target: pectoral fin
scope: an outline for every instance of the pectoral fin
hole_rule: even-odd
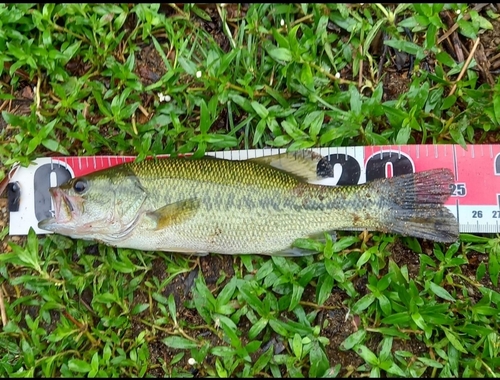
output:
[[[314,181],[320,178],[325,177],[333,176],[333,166],[328,161],[318,154],[308,150],[296,151],[298,152],[285,153],[248,159],[251,161],[256,162],[262,165],[268,165],[294,175],[304,181]]]
[[[160,230],[172,225],[180,223],[193,216],[199,207],[199,200],[192,198],[169,204],[154,211],[146,214],[153,221],[155,230]]]

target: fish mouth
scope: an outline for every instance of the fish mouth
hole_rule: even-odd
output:
[[[49,191],[53,202],[54,208],[54,215],[39,222],[38,225],[39,228],[50,231],[54,231],[59,230],[62,225],[69,224],[77,214],[78,210],[74,202],[75,200],[70,197],[62,190],[58,187],[53,187],[49,189]]]

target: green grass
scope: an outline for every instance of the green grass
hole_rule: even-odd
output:
[[[20,4],[0,6],[0,109],[7,126],[0,129],[1,178],[16,162],[26,165],[34,158],[51,154],[65,155],[132,154],[142,158],[152,155],[253,148],[286,147],[291,151],[310,147],[421,143],[477,143],[496,141],[500,122],[500,81],[496,72],[488,77],[474,59],[465,70],[440,38],[447,30],[445,11],[458,23],[457,34],[469,51],[479,35],[482,39],[498,25],[498,15],[488,7],[478,12],[463,4],[423,4],[391,6],[375,4],[253,4],[242,14],[235,5],[202,7],[187,4],[181,9],[157,5]],[[500,377],[500,290],[498,286],[500,237],[464,235],[452,246],[381,234],[341,233],[337,241],[308,242],[319,254],[297,259],[258,256],[193,258],[182,255],[112,248],[58,236],[30,236],[20,243],[10,241],[0,259],[0,280],[8,322],[0,331],[0,377],[67,376],[233,376],[298,377],[305,376]],[[409,62],[414,57],[413,68],[397,70],[398,60]],[[400,82],[403,90],[387,91],[394,82]],[[9,240],[6,227],[0,233],[2,240]],[[23,96],[29,88],[34,96]]]

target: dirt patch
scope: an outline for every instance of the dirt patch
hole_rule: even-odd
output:
[[[154,45],[145,45],[136,55],[136,60],[135,73],[137,74],[144,85],[148,85],[157,82],[167,71],[165,64],[160,54]],[[173,59],[174,51],[166,53],[167,59]]]
[[[329,339],[329,343],[325,348],[326,354],[329,359],[331,368],[340,363],[343,368],[338,376],[344,376],[348,372],[350,368],[355,368],[362,364],[364,360],[351,350],[346,351],[340,350],[340,345],[348,336],[357,331],[358,327],[359,317],[350,315],[347,309],[343,306],[342,302],[347,298],[346,294],[338,288],[334,288],[331,295],[324,304],[324,309],[319,312],[316,320],[318,325],[322,326],[321,335]],[[313,297],[310,302],[315,302]]]
[[[406,247],[397,239],[394,244],[390,247],[391,255],[391,259],[400,267],[407,266],[408,270],[409,278],[414,278],[418,277],[419,272],[420,268],[420,262],[418,254]],[[432,255],[432,250],[428,253]],[[426,248],[423,248],[424,253]]]

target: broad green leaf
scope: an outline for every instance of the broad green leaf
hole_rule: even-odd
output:
[[[291,311],[296,308],[300,301],[305,288],[296,283],[293,283],[292,288],[292,295],[289,307],[288,306],[288,311]]]
[[[255,101],[252,101],[251,104],[252,107],[262,120],[268,117],[269,113],[269,112],[266,108],[266,107],[259,103]]]
[[[345,274],[340,265],[331,259],[326,258],[328,259],[325,259],[325,268],[330,276],[338,282],[342,284],[345,280]]]
[[[322,278],[321,285],[319,288],[317,295],[317,301],[318,305],[323,305],[330,296],[334,285],[334,281],[333,277],[328,274],[325,274]]]
[[[356,267],[361,268],[365,263],[369,261],[373,253],[373,250],[369,249],[368,249],[361,255],[356,264]]]
[[[280,320],[272,319],[269,321],[269,324],[274,331],[278,334],[282,336],[287,337],[289,334],[288,329],[287,331],[286,324]]]
[[[192,341],[180,336],[170,336],[168,337],[163,339],[162,342],[167,346],[172,348],[181,349],[194,349],[198,348],[198,344]]]
[[[375,301],[375,297],[372,293],[368,293],[360,299],[353,305],[352,309],[352,313],[356,315],[358,314],[367,308]]]
[[[274,59],[278,61],[283,61],[288,62],[292,60],[292,55],[290,50],[286,48],[285,48],[268,47],[268,52],[270,56]]]
[[[261,355],[255,362],[252,368],[252,372],[255,374],[261,372],[270,362],[274,352],[274,347],[275,346],[271,345],[268,350]]]
[[[211,125],[210,115],[208,109],[207,103],[203,100],[201,100],[200,113],[200,132],[204,134],[205,133],[207,133]]]
[[[304,118],[304,125],[309,126],[309,136],[316,140],[316,136],[320,133],[321,127],[323,127],[323,121],[325,117],[325,113],[322,111],[313,111]]]
[[[68,368],[72,371],[82,373],[86,373],[90,372],[92,368],[90,364],[83,360],[79,359],[70,359],[68,362]]]
[[[301,73],[300,75],[300,79],[303,84],[304,85],[313,91],[314,79],[311,68],[309,64],[305,63],[302,67]]]
[[[496,286],[498,286],[498,280],[500,273],[500,253],[499,251],[498,253],[496,249],[491,249],[489,255],[489,261],[488,263],[489,273],[492,283]]]
[[[359,115],[361,112],[362,101],[361,100],[361,96],[358,90],[354,85],[350,85],[349,89],[351,110],[355,115]]]
[[[391,366],[386,370],[389,373],[403,378],[407,377],[407,373],[402,370],[396,363],[392,362]]]
[[[467,354],[467,351],[460,342],[459,338],[452,331],[445,327],[442,327],[443,331],[444,331],[446,336],[455,349],[456,349],[461,352]]]
[[[390,123],[393,128],[399,128],[401,127],[404,120],[409,117],[408,113],[402,110],[395,108],[395,106],[391,104],[383,104],[382,107],[385,113],[388,118]]]
[[[416,359],[420,361],[423,363],[427,366],[429,366],[435,368],[443,368],[443,366],[442,364],[435,360],[423,357],[419,357]]]
[[[150,307],[148,303],[143,303],[141,304],[136,304],[132,310],[131,313],[132,315],[136,315],[141,313]]]
[[[230,99],[245,111],[252,114],[253,110],[252,103],[246,98],[238,94],[230,92],[228,96],[229,98]]]
[[[493,94],[493,108],[496,121],[500,126],[500,85],[496,85],[498,86],[495,86],[495,91]]]
[[[413,90],[413,86],[408,94],[410,102],[409,102],[412,108],[412,112],[415,106],[417,112],[423,109],[426,101],[429,95],[430,85],[427,81],[420,85],[417,89]]]
[[[316,143],[312,140],[306,139],[302,140],[294,141],[288,148],[289,153],[290,152],[307,149],[313,147],[315,144]]]
[[[231,299],[236,289],[237,285],[237,278],[233,277],[225,286],[220,292],[217,297],[217,303],[221,305],[223,304],[227,304]]]
[[[309,377],[314,378],[322,377],[329,367],[329,361],[324,351],[320,345],[318,341],[314,341],[312,344],[311,350],[309,354],[310,358],[310,362]]]
[[[402,312],[400,313],[396,313],[383,318],[381,322],[385,324],[392,324],[401,325],[405,326],[411,319],[408,313],[406,312]]]
[[[248,332],[248,335],[249,339],[255,339],[258,335],[267,325],[269,321],[265,318],[262,318],[252,325]]]
[[[455,95],[453,95],[446,97],[443,101],[443,103],[441,107],[441,110],[445,110],[448,109],[453,106],[456,102],[457,98]]]
[[[457,21],[459,28],[460,33],[466,37],[475,40],[477,37],[477,32],[470,21],[467,21],[463,19],[461,19]]]
[[[486,266],[484,262],[481,262],[478,267],[476,271],[476,281],[480,282],[484,277],[484,276],[486,273]]]
[[[471,16],[472,23],[476,24],[478,25],[480,29],[493,30],[493,26],[490,21],[489,21],[485,18],[481,16],[475,11],[471,11]]]
[[[355,352],[360,356],[369,364],[373,366],[377,366],[378,364],[378,359],[376,355],[367,347],[364,345],[359,345],[355,347]]]
[[[272,32],[273,36],[280,47],[281,48],[289,49],[290,47],[287,37],[286,39],[276,28],[272,28]]]
[[[417,60],[422,60],[425,56],[424,48],[412,42],[403,40],[387,40],[383,42],[386,45],[407,53],[413,55],[415,55]]]
[[[292,341],[292,351],[297,358],[300,359],[302,358],[302,350],[303,346],[302,344],[302,340],[301,336],[297,333],[295,333],[293,338]]]
[[[179,63],[186,73],[194,77],[197,71],[197,67],[195,63],[195,62],[192,61],[187,59],[182,56],[180,56],[179,55],[178,60]]]
[[[352,334],[343,341],[340,346],[340,349],[345,350],[349,350],[353,348],[355,346],[364,342],[366,335],[367,335],[365,329],[361,329]]]
[[[407,125],[403,127],[398,131],[395,141],[395,144],[399,145],[403,145],[407,144],[411,135],[411,126]]]
[[[392,311],[391,304],[388,298],[383,294],[381,296],[377,298],[381,309],[384,316],[390,315]]]
[[[446,52],[444,51],[442,51],[437,54],[436,53],[436,58],[438,61],[439,62],[451,68],[457,65],[456,61]]]
[[[225,378],[229,377],[229,373],[228,372],[224,367],[222,363],[220,362],[219,358],[216,358],[215,365],[216,370],[218,377],[223,378]]]
[[[173,294],[171,293],[168,298],[168,305],[169,313],[174,323],[174,325],[177,325],[177,313],[175,299]]]
[[[452,302],[456,302],[456,301],[450,294],[447,290],[431,281],[429,284],[431,291],[439,297]]]
[[[254,135],[253,144],[255,146],[259,143],[262,136],[267,126],[266,119],[262,119],[258,122],[256,130]]]
[[[248,305],[254,309],[258,314],[262,316],[266,316],[266,311],[262,302],[258,297],[248,282],[241,284],[237,284],[241,295]]]
[[[463,124],[460,122],[458,123],[454,123],[450,126],[449,131],[451,136],[455,142],[459,144],[462,148],[466,149],[466,144],[464,134],[462,130],[461,124]]]

